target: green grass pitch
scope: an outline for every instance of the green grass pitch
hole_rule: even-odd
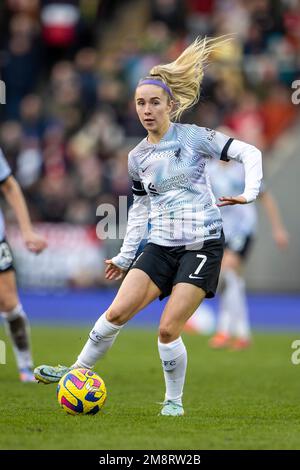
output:
[[[243,352],[213,351],[208,349],[206,337],[184,335],[189,356],[184,399],[185,416],[176,418],[158,416],[160,408],[157,402],[162,401],[164,389],[163,377],[157,350],[156,330],[139,330],[126,328],[120,335],[114,346],[105,359],[97,365],[96,370],[106,382],[108,398],[102,412],[94,416],[69,416],[60,409],[56,399],[56,386],[19,383],[11,349],[7,351],[7,365],[0,365],[0,449],[184,449],[300,449],[300,367],[291,363],[291,342],[300,337],[300,333],[256,333],[253,348]],[[88,328],[44,327],[32,327],[35,363],[71,364],[87,338]]]

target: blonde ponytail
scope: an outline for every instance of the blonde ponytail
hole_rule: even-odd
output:
[[[190,108],[199,100],[204,71],[204,67],[211,53],[221,47],[232,38],[227,35],[216,38],[206,38],[200,39],[199,37],[188,47],[181,54],[174,62],[167,64],[154,66],[150,71],[150,76],[161,79],[170,89],[175,100],[176,105],[171,115],[171,119],[178,120],[184,111]]]

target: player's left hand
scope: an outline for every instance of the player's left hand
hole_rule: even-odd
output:
[[[41,253],[47,246],[48,245],[46,239],[42,236],[32,231],[33,232],[27,232],[24,236],[24,241],[26,246],[28,250],[34,253]]]
[[[229,205],[242,204],[246,204],[247,202],[247,200],[242,196],[225,196],[219,198],[220,203],[217,204],[218,207],[221,207]]]

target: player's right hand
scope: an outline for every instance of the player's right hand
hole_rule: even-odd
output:
[[[117,280],[122,279],[125,275],[126,271],[120,268],[113,263],[111,259],[109,260],[105,260],[105,264],[107,265],[105,271],[105,279],[110,280]]]
[[[23,235],[24,241],[27,249],[32,252],[38,254],[45,250],[47,248],[48,244],[46,239],[42,236],[38,234],[33,231],[31,231],[24,234]]]

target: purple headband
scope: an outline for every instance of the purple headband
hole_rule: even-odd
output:
[[[169,87],[163,82],[159,80],[153,79],[144,79],[138,83],[138,87],[143,85],[150,84],[158,86],[164,89],[169,95],[173,100],[174,98],[174,97]]]

